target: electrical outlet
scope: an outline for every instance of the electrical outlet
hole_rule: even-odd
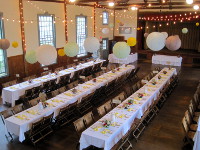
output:
[[[20,75],[18,74],[16,74],[16,77],[20,77]]]

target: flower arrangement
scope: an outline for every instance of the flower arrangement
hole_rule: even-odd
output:
[[[154,78],[152,81],[153,86],[154,85],[156,85],[156,80]]]
[[[124,109],[128,109],[130,106],[131,105],[127,103],[124,105]]]
[[[29,79],[28,82],[31,83],[34,81],[31,79]]]
[[[58,75],[58,72],[57,71],[53,72],[56,74],[54,75]]]
[[[161,76],[159,74],[158,79],[161,79]]]
[[[74,66],[72,67],[75,69],[78,67]]]
[[[129,105],[133,104],[133,100],[131,99],[128,100],[128,105]]]
[[[74,88],[71,90],[73,94],[76,94],[77,93],[77,89]]]
[[[103,127],[107,128],[111,125],[111,121],[107,120],[104,120],[103,123]]]
[[[117,71],[120,71],[120,68],[117,68]]]
[[[167,74],[167,71],[163,71],[163,74]]]
[[[138,97],[141,98],[144,96],[142,93],[138,93]]]
[[[96,82],[96,78],[95,79],[94,77],[93,82]]]

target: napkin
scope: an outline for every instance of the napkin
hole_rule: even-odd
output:
[[[63,93],[67,96],[71,96],[70,97],[74,96],[74,94],[68,93]]]
[[[25,112],[32,114],[33,115],[39,114],[38,113],[38,112],[34,110],[29,110]]]
[[[29,120],[27,116],[25,115],[19,115],[15,116],[15,117],[21,120]]]
[[[53,102],[57,102],[57,103],[61,102],[65,102],[62,100],[55,99],[51,101]]]
[[[105,130],[101,131],[102,134],[106,134],[107,133],[112,134],[112,131],[108,129],[103,129]]]

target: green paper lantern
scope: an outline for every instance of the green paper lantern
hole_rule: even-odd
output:
[[[77,55],[79,51],[79,45],[78,47],[77,43],[73,42],[68,42],[70,43],[67,43],[64,47],[65,54],[70,57],[73,57]]]
[[[121,59],[125,58],[129,56],[131,50],[129,45],[125,42],[118,42],[114,45],[113,49],[113,53],[116,57]]]
[[[34,50],[29,50],[31,51],[26,51],[25,58],[25,59],[28,63],[33,64],[37,62],[36,55],[36,51]]]
[[[187,32],[188,34],[188,29],[187,28],[183,28],[182,31],[182,33],[186,34]]]

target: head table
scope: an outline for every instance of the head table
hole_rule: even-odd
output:
[[[42,85],[42,83],[46,82],[47,81],[59,78],[61,76],[68,75],[66,74],[71,74],[72,77],[74,75],[72,74],[76,71],[86,68],[95,64],[101,63],[106,60],[97,60],[96,62],[92,61],[82,64],[77,65],[77,67],[75,70],[73,67],[59,71],[58,75],[54,75],[56,74],[54,73],[47,75],[34,79],[33,79],[32,83],[29,83],[28,81],[17,84],[9,87],[3,88],[2,92],[2,96],[3,104],[7,103],[5,102],[11,103],[12,108],[14,105],[15,107],[15,101],[19,99],[20,96],[24,95],[26,90],[35,87]]]
[[[129,72],[136,67],[132,66],[134,65],[130,65],[126,66],[121,66],[119,70],[114,73],[112,71],[105,73],[102,75],[96,78],[96,83],[92,80],[89,81],[82,84],[79,84],[76,88],[78,92],[75,94],[70,90],[58,95],[55,97],[51,99],[47,100],[48,106],[48,107],[44,109],[40,109],[37,105],[17,114],[6,119],[5,121],[7,129],[9,132],[19,136],[19,141],[21,142],[25,140],[25,138],[24,133],[29,130],[33,122],[34,122],[40,119],[45,116],[49,115],[54,112],[54,116],[55,118],[58,114],[60,109],[61,108],[75,102],[85,96],[93,92],[97,89],[103,86],[117,78]]]
[[[181,66],[182,61],[182,57],[175,56],[161,55],[156,55],[158,54],[152,56],[152,63],[155,64],[168,65],[177,66]]]
[[[80,150],[86,148],[91,145],[95,146],[99,148],[104,148],[104,150],[109,150],[127,133],[131,126],[135,118],[140,118],[142,117],[144,113],[149,107],[157,98],[159,94],[161,89],[165,86],[165,84],[169,82],[171,77],[176,74],[176,70],[177,69],[173,68],[169,70],[168,68],[165,68],[160,72],[151,80],[137,91],[124,101],[111,111],[83,132],[82,133],[80,140]],[[109,121],[110,120],[111,122],[109,127],[104,127],[102,122],[105,122],[105,120]],[[143,97],[139,99],[138,94],[141,93],[139,94],[143,93]],[[152,82],[155,78],[156,81],[156,85],[153,85]],[[167,74],[164,74],[163,71],[167,71]],[[133,102],[132,103],[126,107],[128,103]],[[161,77],[161,79],[158,79],[159,74]],[[114,122],[113,120],[114,117]]]
[[[132,63],[138,60],[138,55],[136,52],[135,54],[131,54],[127,57],[122,59],[118,58],[113,54],[109,54],[108,59],[110,63],[114,63],[127,64]]]

